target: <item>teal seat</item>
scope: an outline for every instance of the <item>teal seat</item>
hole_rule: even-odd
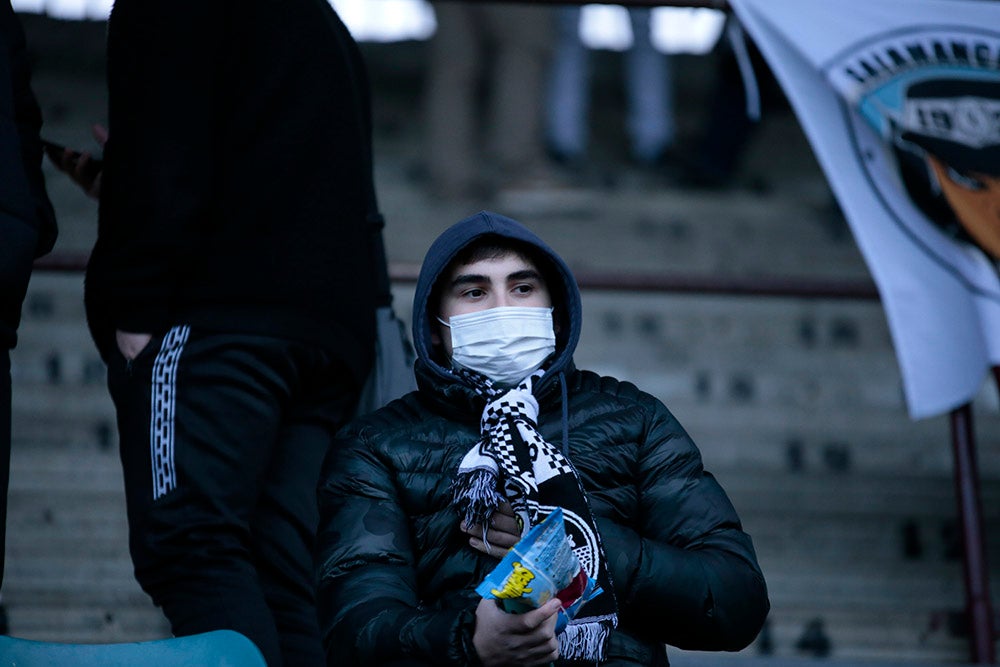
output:
[[[0,667],[267,667],[262,654],[246,636],[231,630],[220,630],[190,636],[143,642],[108,644],[72,644],[36,641],[0,635]]]

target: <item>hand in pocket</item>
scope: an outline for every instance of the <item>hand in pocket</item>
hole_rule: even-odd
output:
[[[125,359],[131,361],[135,359],[150,342],[152,335],[148,333],[133,333],[120,330],[116,330],[116,340],[118,347]]]

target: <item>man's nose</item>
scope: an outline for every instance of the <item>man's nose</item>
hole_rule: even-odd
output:
[[[502,293],[497,295],[495,302],[494,307],[507,307],[515,305],[513,299],[511,295],[507,293]]]

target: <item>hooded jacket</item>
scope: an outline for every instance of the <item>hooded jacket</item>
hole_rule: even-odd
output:
[[[484,211],[452,226],[431,246],[423,265],[414,297],[413,324],[418,390],[344,428],[324,464],[319,491],[321,517],[318,543],[319,613],[329,665],[426,664],[462,665],[479,663],[471,641],[478,598],[473,590],[498,561],[469,547],[452,504],[450,486],[462,458],[477,441],[484,400],[450,370],[432,343],[434,286],[460,250],[486,234],[529,244],[540,253],[559,328],[556,354],[534,392],[540,406],[537,429],[548,442],[560,443],[577,469],[601,535],[618,607],[619,623],[608,648],[608,665],[667,665],[664,643],[691,650],[740,650],[754,640],[770,608],[765,585],[751,541],[724,491],[702,465],[698,449],[663,403],[626,382],[575,369],[572,356],[582,328],[580,293],[569,268],[551,249],[518,222]]]

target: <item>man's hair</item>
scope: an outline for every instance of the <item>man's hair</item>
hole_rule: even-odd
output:
[[[542,252],[533,245],[517,240],[490,234],[478,238],[457,253],[442,273],[442,276],[449,273],[456,267],[470,264],[484,260],[497,260],[510,255],[515,255],[531,263],[541,273],[547,271],[551,273],[548,266],[549,262]],[[547,286],[551,289],[550,276],[542,273]]]

